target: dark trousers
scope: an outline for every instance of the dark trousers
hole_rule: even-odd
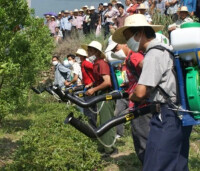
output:
[[[113,23],[108,22],[105,24],[104,37],[107,37],[109,35],[110,31],[110,25]]]
[[[128,111],[129,101],[126,99],[119,99],[117,100],[116,101],[115,109],[114,114],[116,116],[120,116],[120,115],[128,113]],[[119,124],[121,125],[116,126],[117,130],[117,134],[121,136],[125,135],[124,134],[124,124]]]
[[[65,30],[65,38],[71,38],[71,30]]]
[[[144,162],[143,171],[188,171],[188,165],[187,167],[188,162],[189,144],[189,138],[191,131],[191,127],[182,127],[182,123],[180,119],[176,115],[173,111],[168,109],[168,105],[164,104],[165,105],[161,105],[161,114],[157,115],[154,115],[151,121],[150,126],[150,131],[147,143]]]
[[[152,118],[152,113],[151,115],[150,113],[143,116],[141,116],[135,119],[131,120],[131,129],[133,141],[136,153],[138,157],[138,159],[142,162],[140,163],[144,163],[144,158],[145,154],[146,146],[147,141],[150,129],[150,126],[149,126],[151,118]]]

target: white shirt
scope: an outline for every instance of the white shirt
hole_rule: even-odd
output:
[[[74,78],[74,74],[78,75],[77,85],[78,83],[78,86],[81,82],[82,78],[82,74],[80,65],[76,62],[74,62],[72,66],[72,74]]]

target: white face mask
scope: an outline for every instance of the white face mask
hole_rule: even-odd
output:
[[[75,63],[71,60],[70,59],[69,63],[71,66]]]
[[[63,63],[64,66],[70,68],[68,67],[72,67],[71,66],[68,60],[64,60]]]
[[[111,57],[114,58],[121,60],[123,60],[127,57],[126,56],[123,50],[121,48],[120,50],[114,53],[111,53]]]
[[[134,37],[135,37],[135,33],[133,37],[132,37],[127,41],[127,45],[132,51],[137,52],[138,52],[141,38],[140,38],[139,42],[135,41]],[[142,37],[142,36],[141,35],[141,37]]]
[[[89,57],[88,56],[88,60],[93,63],[94,63],[95,59],[96,61],[96,57],[97,56],[93,55]]]
[[[55,67],[58,63],[58,61],[53,61],[52,63]]]

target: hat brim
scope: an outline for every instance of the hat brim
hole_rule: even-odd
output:
[[[105,51],[106,52],[112,51],[117,45],[117,43],[115,42],[109,45],[108,46]]]
[[[141,25],[133,26],[125,26],[120,28],[115,31],[112,38],[114,42],[115,41],[117,43],[122,44],[126,44],[127,40],[125,39],[124,34],[123,34],[126,29],[130,28],[145,27],[151,27],[155,32],[159,31],[163,29],[163,26],[161,25],[152,25],[148,24],[150,25],[143,25],[139,26]]]
[[[88,47],[91,47],[96,49],[101,52],[101,58],[106,58],[105,54],[103,52],[96,48],[92,46],[87,45],[85,44],[86,45],[81,45],[81,49],[82,48],[87,51],[88,51]]]

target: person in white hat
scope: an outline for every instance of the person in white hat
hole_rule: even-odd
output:
[[[87,89],[93,86],[94,81],[95,82],[94,78],[93,69],[93,63],[90,62],[85,59],[88,57],[87,51],[82,48],[79,48],[76,53],[76,56],[80,58],[81,64],[82,78],[83,76],[82,81],[83,83]],[[84,114],[88,117],[90,125],[94,127],[96,127],[97,117],[97,115],[91,112],[88,108],[84,108],[83,110]],[[92,98],[89,96],[85,96],[84,99],[86,101]],[[96,111],[96,107],[92,107],[93,110]]]
[[[176,22],[168,26],[168,31],[172,31],[178,28],[180,28],[181,24],[189,22],[193,22],[193,20],[191,17],[190,19],[189,12],[186,6],[182,6],[180,9],[179,11],[178,9],[179,18]]]
[[[112,83],[111,82],[111,77],[110,70],[109,66],[107,62],[105,62],[105,56],[102,50],[102,44],[97,41],[93,41],[88,45],[82,45],[83,49],[87,50],[89,58],[90,57],[94,57],[96,58],[94,62],[93,70],[95,82],[94,83],[94,87],[88,90],[87,89],[86,95],[91,96],[95,94],[97,95],[101,95],[107,93],[111,90]],[[112,100],[105,102],[99,113],[100,119],[100,124],[104,123],[113,117],[114,115],[115,102]],[[107,133],[100,137],[103,142],[107,145],[109,145],[113,143],[115,138],[115,134],[116,134],[115,128],[111,128]],[[116,153],[117,153],[117,149],[114,147],[107,147],[103,146],[99,148],[100,152],[106,153],[104,154],[106,155],[110,155]],[[97,104],[98,108],[100,108],[102,102],[101,102]]]
[[[147,171],[151,170],[155,171],[166,170],[188,170],[188,165],[189,139],[191,128],[190,126],[183,129],[182,124],[175,111],[169,108],[174,108],[174,106],[177,101],[177,82],[175,74],[173,70],[174,66],[174,57],[171,52],[172,48],[155,39],[155,31],[162,30],[163,26],[159,25],[150,25],[142,14],[136,14],[126,18],[124,27],[117,29],[113,36],[113,40],[119,43],[127,43],[128,47],[135,52],[142,51],[145,55],[143,63],[142,73],[138,79],[138,84],[136,87],[134,92],[128,97],[134,102],[140,103],[148,98],[148,100],[152,105],[156,103],[157,108],[153,111],[153,116],[150,125],[150,130],[147,142],[143,167],[143,171]]]
[[[95,7],[93,6],[91,6],[89,10],[90,10],[90,31],[95,32],[98,24],[99,24],[99,17],[97,13],[95,11]]]
[[[62,18],[60,24],[61,22],[61,30],[63,34],[63,39],[68,38],[66,37],[71,37],[71,33],[72,25],[70,21],[68,20],[70,19],[69,12],[70,11],[66,10],[64,12],[64,16]]]
[[[107,13],[108,9],[108,3],[103,3],[103,10],[101,20],[101,24],[104,28],[105,24],[105,20],[106,20],[105,14]]]
[[[148,12],[147,13],[147,8],[142,2],[138,7],[137,9],[139,14],[143,14],[146,18],[147,22],[150,24],[152,24],[152,19]]]

